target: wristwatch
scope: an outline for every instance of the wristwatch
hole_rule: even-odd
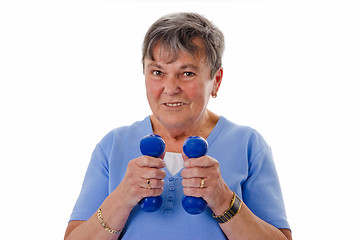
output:
[[[220,215],[216,216],[214,213],[213,216],[217,221],[219,223],[224,223],[228,221],[234,216],[238,213],[241,208],[242,202],[238,196],[233,191],[233,196],[229,209],[225,211]]]

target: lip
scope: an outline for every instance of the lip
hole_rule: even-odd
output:
[[[187,105],[183,102],[165,102],[161,104],[167,107],[174,108],[181,107],[185,105]]]

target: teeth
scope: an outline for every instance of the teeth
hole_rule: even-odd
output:
[[[184,105],[184,103],[166,103],[166,105],[172,107]]]

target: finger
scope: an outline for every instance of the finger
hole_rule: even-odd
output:
[[[155,179],[151,178],[153,179],[140,179],[140,183],[139,186],[146,189],[159,189],[163,188],[164,184],[164,180],[159,179]]]
[[[207,179],[205,178],[190,178],[188,179],[184,179],[182,180],[182,184],[184,188],[206,188],[207,184]],[[203,185],[202,183],[203,181]]]
[[[136,162],[137,166],[142,167],[159,168],[164,168],[165,166],[165,162],[160,158],[156,158],[148,156],[143,156],[136,159]]]
[[[210,167],[216,164],[217,162],[216,160],[208,156],[202,156],[204,157],[196,158],[192,158],[185,161],[184,162],[184,166],[187,168],[198,167],[207,168],[205,167]]]
[[[165,178],[166,174],[166,173],[163,169],[151,168],[147,167],[142,169],[142,173],[141,175],[143,179],[161,179]]]
[[[204,197],[206,192],[206,188],[184,188],[183,191],[184,195],[188,196],[199,197]]]
[[[181,176],[184,178],[182,179],[199,178],[204,178],[208,177],[210,173],[208,169],[201,167],[194,167],[190,168],[186,168],[181,171]]]
[[[143,198],[148,197],[160,196],[163,192],[163,188],[156,188],[148,189],[142,188],[141,191],[140,198],[138,199],[139,201]]]

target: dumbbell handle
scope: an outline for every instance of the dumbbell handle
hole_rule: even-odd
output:
[[[151,134],[144,137],[143,138],[140,143],[140,149],[143,155],[145,155],[153,157],[158,158],[162,155],[165,150],[165,142],[159,135]],[[163,200],[161,194],[160,196],[150,197],[143,198],[138,204],[143,211],[149,212],[153,212],[157,210],[161,207]]]
[[[198,158],[202,156],[206,155],[208,149],[208,145],[206,140],[204,138],[197,136],[193,136],[186,139],[183,146],[183,150],[186,156],[190,158]],[[206,201],[202,198],[190,196],[185,196],[184,194],[182,201],[182,203],[184,210],[190,214],[194,215],[202,213],[205,209],[207,205]]]

